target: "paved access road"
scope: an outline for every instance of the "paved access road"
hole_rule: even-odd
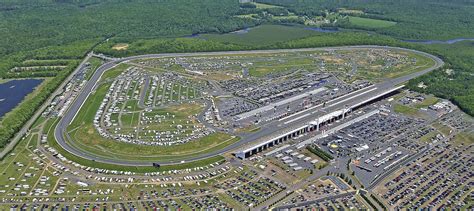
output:
[[[273,123],[266,126],[259,131],[241,139],[240,141],[235,143],[220,150],[203,154],[183,161],[187,162],[199,160],[230,152],[246,144],[251,143],[278,132],[299,124],[303,124],[310,119],[314,119],[320,115],[343,108],[344,105],[358,102],[365,97],[369,97],[394,87],[399,84],[443,66],[444,62],[439,58],[430,54],[414,50],[393,47],[381,46],[350,46],[348,47],[338,47],[318,48],[296,49],[262,50],[250,51],[235,51],[217,52],[183,53],[151,54],[115,59],[100,66],[85,85],[81,92],[65,113],[57,125],[54,132],[55,137],[60,146],[70,153],[85,159],[106,163],[119,165],[140,166],[149,166],[153,163],[149,161],[139,161],[119,160],[101,157],[80,149],[76,148],[68,143],[67,126],[71,123],[91,92],[93,92],[99,80],[104,72],[122,63],[138,59],[159,58],[166,57],[189,56],[245,54],[276,53],[312,51],[321,50],[344,50],[365,49],[369,48],[374,49],[402,50],[412,52],[429,57],[435,62],[435,65],[418,72],[383,82],[375,85],[378,88],[359,96],[353,93],[328,103],[325,109],[310,113],[310,115],[305,116],[310,110],[304,112],[295,116],[304,116],[291,124],[282,124],[278,122]],[[164,165],[180,164],[182,160],[159,162]]]
[[[310,206],[314,204],[324,202],[322,201],[327,201],[354,195],[357,193],[354,191],[350,191],[352,192],[343,193],[341,194],[328,196],[320,198],[314,200],[301,202],[294,204],[287,205],[279,207],[274,208],[274,210],[278,210],[276,211],[282,210],[286,211],[291,209],[293,208]]]

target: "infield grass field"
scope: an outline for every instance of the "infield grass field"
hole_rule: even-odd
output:
[[[191,141],[183,144],[170,146],[150,146],[127,143],[105,138],[99,135],[93,124],[93,120],[97,111],[112,82],[103,82],[88,98],[74,120],[68,128],[68,131],[70,139],[67,139],[69,144],[89,154],[100,157],[116,160],[143,161],[151,161],[155,162],[166,161],[176,161],[188,159],[224,148],[236,142],[240,139],[220,132],[213,133],[198,140]],[[196,113],[197,109],[201,109],[201,107],[190,107],[185,105],[170,108],[171,110],[164,109],[162,112],[171,112],[175,113],[176,118],[185,118],[192,113]],[[122,65],[103,74],[103,78],[108,79],[118,75],[123,69]],[[127,122],[127,124],[132,125],[137,123],[137,115],[132,116],[122,115],[122,122]]]

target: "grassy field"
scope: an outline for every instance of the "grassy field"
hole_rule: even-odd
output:
[[[451,130],[452,129],[448,126],[444,125],[439,122],[436,122],[431,125],[443,134],[443,135],[448,136],[450,134]]]
[[[391,71],[383,75],[383,78],[396,78],[401,76],[406,75],[420,71],[421,71],[429,67],[431,67],[435,65],[435,61],[430,58],[426,57],[425,56],[410,52],[404,52],[411,58],[412,58],[416,59],[416,63],[413,65],[411,65],[407,68],[397,71]]]
[[[376,63],[370,63],[364,56],[364,52],[352,51],[338,51],[338,53],[348,55],[346,56],[358,59],[358,65],[354,75],[350,80],[355,80],[360,79],[364,80],[379,81],[389,78],[396,78],[405,75],[411,74],[425,69],[434,65],[435,63],[432,59],[412,52],[393,50],[391,54],[406,58],[406,61],[400,63],[400,64],[384,66],[386,63],[380,58],[380,64]],[[260,60],[250,57],[246,60],[254,60],[249,68],[249,73],[251,76],[260,77],[268,75],[269,73],[292,72],[303,69],[306,70],[313,71],[317,70],[317,65],[314,65],[320,63],[315,59],[306,55],[287,53],[286,54],[277,56],[276,54],[261,54],[254,57],[259,58],[266,57],[266,60]],[[340,59],[334,56],[321,56],[325,62],[325,66],[328,71],[335,70],[348,73],[353,68],[348,64],[350,59]],[[318,55],[322,52],[312,52],[312,54]],[[273,58],[280,58],[277,60]]]
[[[383,20],[381,20],[366,18],[359,17],[349,16],[349,22],[354,25],[359,27],[370,28],[384,28],[396,25],[397,23],[395,22]]]
[[[314,60],[308,58],[300,57],[290,57],[292,58],[284,57],[280,57],[285,61],[275,62],[262,61],[254,62],[253,66],[249,70],[249,75],[256,77],[262,77],[267,75],[270,73],[275,73],[289,71],[295,71],[299,69],[305,69],[310,70],[314,69]]]
[[[435,65],[435,62],[431,59],[427,57],[414,53],[410,52],[398,51],[401,55],[406,55],[410,59],[416,60],[415,64],[408,63],[403,66],[393,66],[387,69],[376,68],[374,69],[368,69],[363,67],[358,67],[357,71],[355,75],[356,77],[351,78],[351,80],[360,79],[371,80],[369,81],[379,82],[386,79],[391,79],[414,73]],[[426,105],[433,102],[432,101],[428,101],[421,105],[419,105],[423,107],[426,103]]]
[[[277,8],[281,8],[283,7],[269,4],[259,3],[254,2],[251,4],[257,5],[255,6],[259,9]]]
[[[43,170],[45,167],[40,165],[31,158],[33,154],[32,150],[33,150],[36,145],[38,141],[38,134],[31,135],[30,135],[21,140],[14,150],[10,153],[2,160],[0,162],[0,174],[2,175],[0,178],[0,185],[2,189],[7,191],[4,193],[0,193],[0,197],[4,197],[8,194],[15,195],[20,195],[20,191],[32,191],[32,189],[37,187],[40,188],[40,186],[36,184],[37,181],[41,175],[45,175]],[[13,187],[17,184],[28,185],[20,190],[12,188],[3,188],[9,186]],[[51,190],[51,187],[43,187],[46,189]],[[32,176],[24,176],[28,174]],[[45,182],[51,184],[53,183]]]
[[[216,156],[200,160],[180,164],[172,165],[168,165],[162,166],[158,168],[150,166],[126,166],[110,164],[98,162],[92,160],[84,159],[75,155],[71,154],[58,145],[54,137],[54,127],[58,124],[57,119],[50,119],[46,124],[44,130],[48,135],[47,138],[48,144],[53,147],[62,155],[68,159],[75,162],[85,166],[114,170],[129,171],[141,173],[162,171],[175,170],[191,168],[203,166],[224,160],[224,157],[220,156]]]
[[[402,105],[398,104],[395,104],[394,107],[394,111],[398,113],[404,114],[408,116],[420,117],[421,118],[423,116],[419,111],[418,109],[407,106]]]
[[[455,136],[454,135],[453,141],[454,145],[458,145],[462,144],[466,146],[468,146],[472,144],[474,144],[474,131],[468,131],[460,133]]]
[[[197,140],[183,144],[172,146],[168,146],[164,147],[160,146],[147,146],[109,140],[102,137],[96,132],[92,125],[85,125],[71,133],[72,141],[69,143],[82,150],[100,157],[109,158],[117,160],[148,161],[177,161],[190,158],[221,149],[239,140],[223,133],[215,133]]]
[[[252,125],[245,127],[236,129],[236,132],[249,133],[251,133],[259,131],[261,128],[257,126],[253,125]]]
[[[13,79],[2,79],[4,78],[0,79],[0,84],[2,84],[7,82]]]
[[[128,49],[129,45],[126,43],[119,43],[117,44],[112,47],[114,50],[120,50],[118,51],[123,50],[124,50]]]
[[[413,106],[416,108],[425,108],[432,105],[437,104],[435,103],[439,102],[439,99],[435,97],[431,96],[428,97],[421,102],[416,104],[416,105]]]
[[[472,133],[463,132],[465,133],[460,133],[455,136],[453,140],[453,141],[455,145],[463,144],[467,146],[468,146],[474,143],[474,133],[470,132]]]
[[[80,111],[76,116],[74,120],[68,127],[68,131],[70,131],[84,125],[89,124],[90,124],[94,117],[96,112],[99,107],[109,88],[111,83],[105,83],[98,87],[96,91],[88,97],[86,101]]]
[[[431,132],[421,137],[420,140],[422,142],[427,143],[434,137],[438,134],[439,134],[438,132],[434,131]]]
[[[249,29],[248,33],[238,33],[216,34],[205,34],[200,37],[202,38],[219,42],[236,44],[250,46],[258,46],[274,44],[274,43],[292,40],[310,36],[320,33],[299,27],[286,26],[278,25],[262,25],[257,27]]]
[[[119,75],[129,67],[130,67],[130,65],[122,63],[116,67],[103,73],[103,74],[100,80],[102,81],[115,78]]]
[[[296,15],[289,15],[287,16],[277,16],[271,17],[275,20],[296,20],[301,17],[298,16]]]
[[[198,140],[179,145],[163,147],[164,146],[148,146],[132,144],[106,139],[99,135],[92,123],[96,112],[98,109],[110,86],[111,82],[107,82],[100,85],[96,91],[89,96],[75,119],[68,128],[69,133],[73,140],[70,140],[70,144],[82,150],[100,157],[115,159],[119,160],[124,159],[138,161],[142,160],[155,161],[165,161],[186,159],[221,149],[240,140],[223,133],[214,133]],[[186,106],[182,107],[178,107],[172,111],[178,115],[184,117],[195,112],[199,108]],[[112,70],[105,73],[104,78],[114,77],[117,70]],[[165,109],[163,112],[170,111]]]
[[[93,57],[88,60],[88,61],[91,65],[90,71],[89,69],[86,74],[86,79],[90,79],[93,74],[95,71],[103,62],[102,60],[98,58]]]

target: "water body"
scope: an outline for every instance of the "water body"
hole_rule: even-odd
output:
[[[329,28],[311,27],[306,27],[302,29],[308,30],[325,33],[331,33],[338,32],[341,31],[337,28]],[[230,34],[243,35],[249,33],[250,31],[251,30],[260,26],[256,26],[254,27],[250,27],[234,31],[226,33],[223,34]],[[201,38],[201,34],[197,33],[193,34],[184,36],[184,38]],[[284,25],[283,23],[283,26],[288,26],[293,27],[293,25]]]
[[[435,40],[402,40],[405,42],[415,43],[424,44],[452,44],[463,41],[474,41],[474,38],[455,38],[457,39],[445,40],[447,41]]]
[[[253,28],[246,28],[239,30],[226,33],[224,34],[235,34],[239,35],[246,34]],[[201,34],[197,33],[193,34],[189,35],[183,37],[185,38],[201,38]]]
[[[184,38],[196,38],[200,37],[200,34],[198,33],[193,34],[184,36]]]
[[[24,79],[20,80],[12,80],[5,83],[0,84],[0,117],[3,117],[4,114],[10,111],[18,105],[25,97],[27,95],[33,91],[43,80],[39,79]]]
[[[228,33],[230,34],[240,34],[238,35],[242,34],[246,34],[253,28],[245,28],[243,29],[231,32]]]

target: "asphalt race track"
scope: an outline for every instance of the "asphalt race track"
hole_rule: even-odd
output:
[[[222,149],[197,156],[189,159],[172,161],[158,162],[163,165],[170,165],[199,160],[208,158],[228,152],[231,152],[247,144],[262,140],[278,132],[284,131],[305,123],[321,115],[340,109],[349,104],[356,104],[376,95],[394,88],[398,85],[416,77],[427,73],[444,65],[444,62],[439,58],[430,54],[414,50],[400,48],[381,46],[351,46],[349,47],[339,47],[317,48],[268,50],[213,52],[190,53],[156,54],[142,55],[123,58],[113,60],[104,64],[98,68],[91,78],[85,85],[75,100],[64,114],[57,125],[54,132],[55,138],[59,145],[67,151],[72,154],[85,159],[104,163],[131,166],[151,166],[153,162],[147,161],[138,161],[118,160],[101,157],[86,151],[71,146],[68,142],[70,138],[66,132],[68,125],[72,122],[89,95],[94,90],[96,85],[103,73],[121,63],[137,59],[156,58],[164,57],[187,56],[219,55],[234,54],[242,54],[274,53],[289,52],[324,50],[347,50],[371,48],[402,50],[413,52],[430,58],[434,60],[436,64],[424,70],[380,83],[376,84],[371,88],[361,91],[352,92],[342,97],[329,101],[326,105],[325,109],[312,108],[298,113],[291,118],[284,120],[287,121],[295,120],[289,124],[284,124],[284,121],[275,121],[263,126],[259,131],[243,138],[239,141]]]

